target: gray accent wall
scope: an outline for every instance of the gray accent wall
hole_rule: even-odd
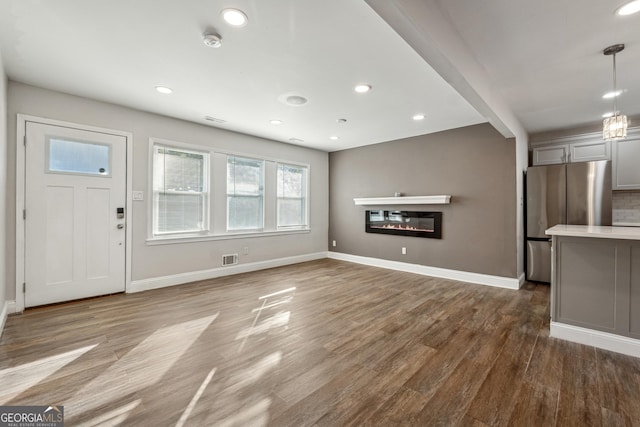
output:
[[[516,146],[513,138],[506,139],[488,123],[385,143],[330,153],[329,250],[347,254],[476,273],[513,278],[517,277],[516,199]],[[442,240],[434,239],[365,233],[365,210],[378,207],[354,206],[353,198],[393,196],[396,191],[411,196],[450,194],[452,198],[450,205],[390,206],[386,209],[437,211],[443,212]],[[407,255],[401,255],[402,246],[407,248]],[[334,239],[337,247],[331,246]]]
[[[328,153],[269,140],[132,109],[120,106],[9,81],[8,89],[8,169],[7,238],[7,299],[15,300],[15,192],[16,118],[18,113],[123,131],[133,132],[133,190],[145,190],[145,202],[132,202],[133,215],[132,232],[132,281],[148,279],[212,269],[220,267],[222,254],[239,253],[239,264],[253,263],[308,254],[322,253],[327,251],[328,215]],[[310,165],[310,233],[157,245],[147,245],[147,221],[149,161],[149,137],[153,137],[216,148],[224,151],[250,154],[256,156]],[[243,247],[249,247],[249,255],[243,255]],[[171,102],[170,98],[162,98],[162,102]],[[210,112],[202,112],[203,117]]]

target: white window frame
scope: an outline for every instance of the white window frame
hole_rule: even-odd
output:
[[[229,189],[227,188],[228,182],[228,168],[225,174],[227,179],[225,184],[226,218],[226,231],[229,233],[241,233],[261,231],[265,230],[265,205],[266,193],[265,189],[266,185],[265,178],[266,161],[262,158],[258,158],[251,156],[247,156],[231,154],[227,154],[227,168],[228,166],[228,161],[230,157],[259,162],[261,163],[261,182],[260,195],[254,197],[260,197],[262,206],[261,213],[262,213],[261,220],[261,224],[259,227],[251,228],[231,228],[229,225],[230,214],[229,207]]]
[[[305,234],[310,232],[311,183],[311,166],[307,163],[243,152],[222,149],[202,144],[194,144],[175,141],[157,137],[150,137],[148,148],[147,195],[145,202],[147,213],[147,245],[161,245],[222,240],[252,238],[298,234]],[[154,144],[172,147],[177,149],[209,154],[208,172],[209,176],[208,180],[209,198],[207,207],[208,211],[208,228],[207,232],[187,233],[170,233],[157,235],[153,235],[153,205],[154,201],[153,192],[153,162]],[[251,229],[227,230],[227,223],[226,160],[227,156],[232,156],[258,160],[263,162],[263,229]],[[307,226],[298,228],[285,227],[277,228],[277,167],[279,163],[307,168]]]
[[[290,162],[278,161],[280,162],[276,162],[276,206],[276,228],[279,230],[303,230],[309,228],[309,192],[310,170],[309,166]],[[278,196],[278,189],[279,185],[278,178],[278,171],[281,166],[304,169],[305,171],[305,179],[303,191],[304,209],[304,224],[284,226],[279,225],[279,199],[287,199]]]
[[[211,177],[211,153],[202,147],[195,146],[188,144],[155,138],[150,138],[150,169],[149,190],[150,198],[149,235],[151,238],[174,237],[184,237],[208,235],[210,231],[211,207],[210,209],[211,191],[210,185]],[[203,220],[202,229],[196,230],[157,232],[159,194],[163,192],[155,189],[154,182],[155,163],[154,161],[156,149],[159,147],[166,148],[193,154],[203,155],[203,192],[163,191],[164,193],[193,195],[200,194],[203,199],[203,209],[202,216]]]

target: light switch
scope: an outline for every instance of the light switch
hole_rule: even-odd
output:
[[[144,192],[142,191],[133,191],[132,194],[132,199],[135,201],[143,201],[144,199]]]

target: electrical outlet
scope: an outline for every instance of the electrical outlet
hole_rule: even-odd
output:
[[[249,253],[249,247],[244,247],[243,249],[243,253],[244,255],[248,255]]]
[[[336,240],[333,240],[332,242],[332,246],[335,247],[337,246]]]
[[[407,254],[407,250],[406,247],[402,247],[402,254],[405,255]]]

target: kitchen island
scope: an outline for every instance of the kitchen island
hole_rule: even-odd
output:
[[[640,357],[640,227],[557,225],[545,231],[552,238],[551,319],[550,336]]]

